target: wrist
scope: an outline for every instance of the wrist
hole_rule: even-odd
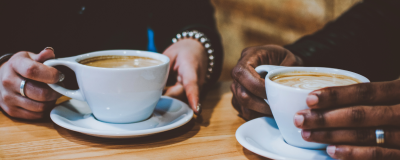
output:
[[[200,53],[204,53],[206,52],[205,48],[204,48],[202,43],[201,43],[197,40],[193,38],[191,38],[185,37],[180,39],[175,43],[172,45],[177,44],[181,44],[181,46],[184,45],[182,46],[191,47],[188,49],[193,50],[198,50],[202,52]],[[204,56],[206,56],[206,54],[201,55]],[[195,53],[197,53],[196,51]]]
[[[213,72],[214,66],[214,51],[213,46],[212,46],[210,41],[205,34],[196,30],[192,30],[194,31],[185,31],[176,35],[176,38],[172,38],[172,42],[175,43],[176,43],[181,40],[190,39],[195,40],[200,43],[202,47],[205,51],[207,58],[208,62],[207,60],[206,82],[210,80]]]

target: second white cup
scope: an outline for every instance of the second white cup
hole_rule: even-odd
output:
[[[306,102],[307,95],[313,90],[301,89],[287,86],[271,81],[270,77],[271,78],[279,74],[290,72],[300,71],[309,72],[319,72],[326,73],[343,75],[358,79],[361,82],[369,82],[369,80],[365,77],[356,73],[344,70],[336,69],[332,68],[316,67],[289,67],[269,65],[263,65],[259,66],[255,69],[259,74],[263,73],[268,72],[265,78],[265,86],[267,98],[266,102],[268,103],[270,107],[279,129],[285,141],[289,144],[297,147],[311,149],[322,149],[327,147],[327,144],[323,144],[305,141],[301,135],[301,129],[297,128],[294,124],[294,116],[297,112],[301,110],[308,109]]]

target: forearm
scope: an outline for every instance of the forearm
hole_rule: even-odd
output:
[[[158,51],[161,52],[166,48],[172,44],[172,40],[178,33],[182,33],[184,31],[191,31],[196,30],[203,33],[207,36],[212,47],[213,51],[213,70],[211,74],[211,79],[207,82],[213,83],[217,81],[221,72],[222,68],[223,54],[221,40],[215,25],[214,16],[214,10],[209,1],[197,0],[163,0],[156,4],[153,9],[152,13],[151,22],[151,27],[154,31],[154,37],[156,46]]]

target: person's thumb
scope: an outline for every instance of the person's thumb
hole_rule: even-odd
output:
[[[39,53],[40,54],[36,54],[29,52],[29,54],[30,58],[37,62],[41,63],[45,62],[45,61],[50,59],[54,59],[55,57],[54,49],[51,47],[46,47],[46,48]],[[58,72],[58,81],[56,82],[61,82],[65,79],[65,75],[59,71]],[[53,68],[52,66],[51,68]]]
[[[39,53],[40,54],[35,54],[31,53],[30,56],[32,59],[38,62],[42,63],[47,60],[50,59],[54,59],[55,57],[54,49],[51,47],[46,47],[46,48]]]

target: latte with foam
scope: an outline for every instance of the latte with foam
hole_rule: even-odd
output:
[[[289,73],[284,73],[274,76],[270,79],[275,82],[286,86],[310,90],[314,90],[327,87],[336,86],[350,85],[351,84],[361,83],[359,80],[348,76],[343,75],[326,73],[314,72],[287,72]]]
[[[163,63],[162,61],[155,59],[147,57],[133,56],[128,56],[112,55],[106,56],[98,56],[85,59],[84,59],[78,62],[85,65],[96,67],[111,68],[136,68],[153,66],[158,65]]]

